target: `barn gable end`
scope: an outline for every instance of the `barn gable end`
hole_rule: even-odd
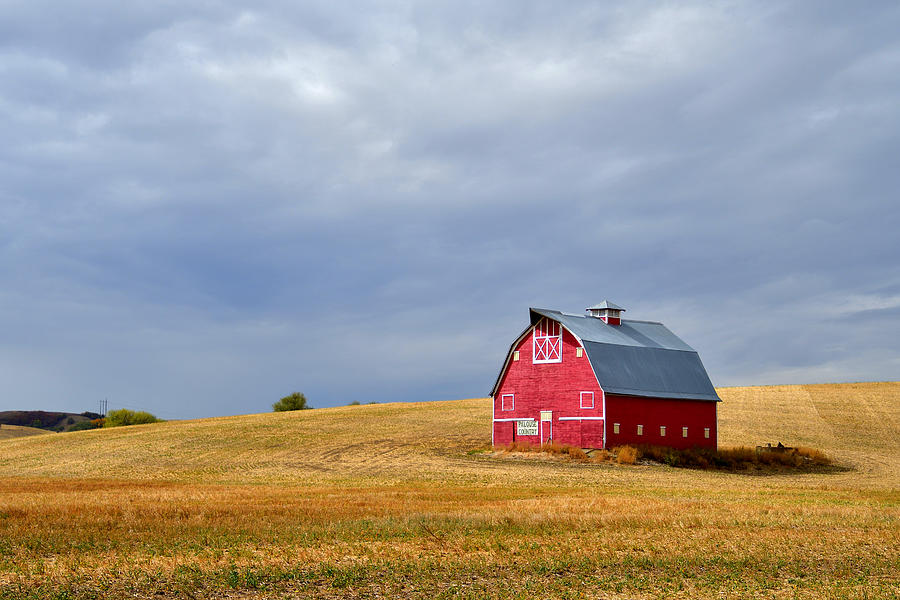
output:
[[[555,440],[564,433],[568,440],[577,438],[580,446],[583,437],[589,448],[602,441],[603,394],[584,352],[577,352],[581,345],[571,332],[561,327],[561,359],[557,362],[542,362],[542,358],[535,359],[534,325],[519,336],[510,349],[505,366],[495,386],[494,409],[495,430],[499,430],[504,443],[521,441],[539,444],[542,426],[545,442],[553,435]],[[538,421],[538,432],[534,435],[517,435],[517,423],[521,421]],[[552,421],[540,421],[540,411],[551,411]],[[593,421],[584,427],[583,421]]]

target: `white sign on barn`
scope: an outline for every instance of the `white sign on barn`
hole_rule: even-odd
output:
[[[517,421],[516,435],[521,436],[534,436],[538,435],[538,421],[531,419],[527,420],[521,420]]]

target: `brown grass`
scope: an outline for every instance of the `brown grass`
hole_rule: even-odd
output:
[[[885,485],[900,486],[900,381],[873,383],[831,384],[721,388],[717,390],[723,401],[719,408],[719,444],[726,447],[743,445],[752,446],[781,442],[788,446],[818,448],[840,463],[852,467],[857,471],[852,477],[855,485]]]
[[[637,449],[631,446],[621,446],[613,449],[616,457],[616,462],[619,464],[623,464],[634,465],[640,455]]]
[[[771,598],[880,598],[900,595],[897,567],[900,557],[899,426],[900,384],[855,384],[848,386],[722,389],[720,440],[728,445],[753,447],[769,442],[820,449],[853,471],[748,477],[721,472],[644,467],[630,469],[583,460],[504,461],[474,450],[489,444],[490,404],[482,399],[440,403],[376,405],[169,423],[7,440],[0,443],[0,596],[4,598],[346,597]],[[759,404],[772,401],[778,414],[767,414]]]
[[[621,446],[608,450],[592,451],[590,457],[583,449],[554,442],[542,445],[520,442],[513,442],[499,449],[500,455],[541,453],[576,461],[589,461],[595,463],[611,462],[617,464],[632,465],[639,461],[659,463],[674,467],[713,470],[746,471],[770,473],[776,470],[802,472],[820,471],[833,463],[823,451],[811,448],[759,449],[746,447],[722,448],[716,450],[708,448],[674,449],[670,447],[641,445],[637,447]]]
[[[669,447],[641,445],[636,450],[636,460],[642,459],[671,466],[698,469],[715,469],[733,471],[751,471],[755,473],[779,471],[807,472],[814,471],[821,472],[823,467],[832,466],[832,460],[822,451],[809,448],[760,449],[743,446],[713,450],[709,448],[674,449]],[[634,448],[628,447],[628,464],[633,464]]]
[[[564,456],[573,460],[583,461],[588,459],[588,455],[581,448],[569,445],[553,442],[541,445],[537,445],[525,442],[514,441],[507,445],[500,448],[501,453],[543,453],[558,456]]]
[[[590,458],[592,462],[598,463],[602,463],[607,462],[613,460],[615,456],[609,450],[605,449],[601,449],[599,450],[595,450],[591,453]]]
[[[820,465],[828,465],[832,464],[832,460],[821,450],[801,446],[795,449],[797,455],[809,459],[813,464]]]
[[[37,428],[22,426],[3,424],[0,427],[0,440],[39,435],[52,433],[52,432]]]

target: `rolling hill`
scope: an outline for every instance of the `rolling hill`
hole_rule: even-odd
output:
[[[0,440],[38,435],[47,434],[52,433],[43,429],[23,426],[0,424]]]
[[[490,445],[490,400],[472,399],[455,401],[351,406],[282,413],[267,413],[78,432],[4,442],[0,456],[0,475],[90,477],[217,482],[283,482],[310,483],[346,480],[493,479],[516,479],[524,475],[516,468],[468,456],[466,452]],[[723,400],[719,408],[720,446],[778,443],[812,446],[824,450],[837,461],[855,469],[854,477],[872,481],[886,478],[896,482],[900,467],[900,382],[724,388],[718,390]]]
[[[823,449],[837,460],[853,467],[858,471],[857,475],[868,474],[883,476],[895,484],[900,483],[900,382],[796,385],[723,388],[718,390],[722,399],[719,413],[721,445],[753,445],[760,442],[783,442],[788,445],[805,445]]]
[[[723,445],[800,444],[823,449],[849,470],[812,473],[749,474],[550,460],[544,455],[494,456],[479,451],[490,444],[491,402],[481,399],[423,403],[356,406],[174,422],[0,440],[0,597],[12,600],[134,598],[490,598],[550,597],[619,599],[650,598],[897,598],[900,549],[900,426],[900,383],[720,388],[720,440]]]

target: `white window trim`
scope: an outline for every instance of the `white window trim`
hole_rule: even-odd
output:
[[[580,409],[595,409],[594,396],[594,391],[581,391],[580,394]],[[590,405],[586,407],[585,398],[589,396],[590,400]]]
[[[559,417],[558,420],[563,421],[575,421],[592,420],[596,420],[600,421],[604,420],[604,417],[589,417],[575,416],[573,417]]]
[[[513,352],[513,361],[519,361],[520,359],[520,351],[517,350]]]
[[[515,397],[514,393],[509,393],[507,394],[501,394],[501,412],[510,411],[515,411]],[[512,399],[512,406],[509,408],[505,408],[504,398],[509,397]]]
[[[688,436],[688,427],[682,427],[682,436],[683,438],[687,438]]]
[[[563,339],[563,329],[562,324],[547,318],[543,317],[534,327],[532,331],[532,341],[533,349],[532,360],[533,364],[537,364],[558,363],[562,362],[563,350],[562,337]],[[559,356],[555,359],[537,359],[538,353],[537,348],[539,339],[548,342],[553,339],[558,340]],[[559,334],[555,336],[537,336],[538,326],[544,321],[556,323],[559,328]]]
[[[665,426],[660,426],[660,437],[666,437],[666,433],[667,427]]]
[[[710,437],[710,428],[704,428],[704,437],[705,439],[709,439]]]
[[[583,355],[583,349],[582,347],[578,347],[577,349],[576,347],[576,357],[582,357]]]
[[[613,426],[613,432],[616,436],[617,435],[620,433],[620,423],[614,423]]]
[[[643,436],[643,424],[637,424],[637,435],[639,436]]]

